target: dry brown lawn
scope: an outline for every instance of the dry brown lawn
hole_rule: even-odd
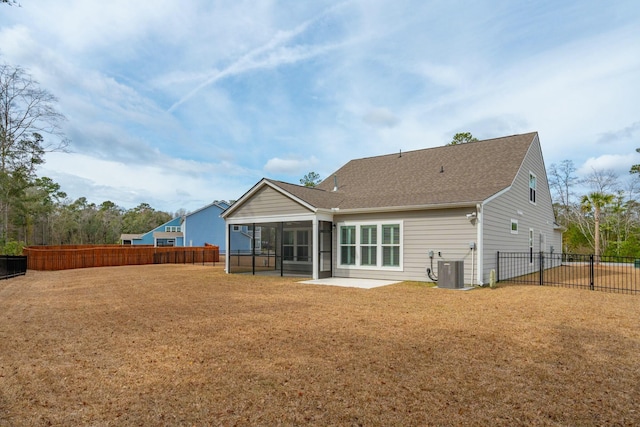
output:
[[[110,425],[369,425],[639,425],[640,417],[640,296],[536,286],[512,286],[466,291],[435,289],[419,283],[405,283],[369,290],[297,284],[297,279],[227,275],[218,267],[182,265],[153,265],[44,272],[30,271],[24,276],[0,282],[0,426],[79,425],[105,426]]]

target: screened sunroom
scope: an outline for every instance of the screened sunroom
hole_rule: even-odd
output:
[[[314,266],[319,269],[317,277],[330,277],[332,269],[332,223],[328,221],[290,221],[247,223],[236,223],[228,225],[229,244],[227,266],[229,273],[267,274],[285,276],[293,276],[314,277]],[[316,227],[318,232],[313,233]],[[318,255],[315,260],[314,254]]]

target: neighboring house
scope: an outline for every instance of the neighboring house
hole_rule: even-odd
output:
[[[121,244],[126,245],[142,245],[165,246],[184,246],[184,240],[182,230],[182,217],[177,217],[145,233],[139,234],[121,234]]]
[[[331,277],[375,278],[424,281],[429,279],[427,268],[437,275],[437,261],[463,261],[464,283],[469,284],[486,284],[496,264],[496,251],[530,252],[532,265],[535,251],[561,251],[561,229],[556,225],[538,133],[529,133],[494,139],[352,160],[314,188],[310,188],[263,178],[222,214],[227,224],[227,273],[244,271],[306,275],[314,278]],[[249,260],[232,256],[235,251],[231,229],[260,230],[261,238],[255,239]]]
[[[225,223],[220,214],[230,206],[226,201],[215,201],[210,204],[183,216],[175,218],[146,233],[138,235],[124,234],[121,237],[122,244],[165,246],[200,247],[209,244],[219,246],[221,255],[225,253]],[[234,247],[243,248],[246,253],[251,246],[251,239],[246,230],[244,234],[240,232],[235,234],[233,239]]]

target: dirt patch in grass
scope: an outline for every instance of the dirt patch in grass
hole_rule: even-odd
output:
[[[26,276],[0,282],[0,426],[59,425],[449,425],[640,425],[640,296],[533,286],[510,286],[469,291],[435,289],[414,282],[368,290],[299,284],[292,278],[227,275],[218,267],[183,265],[154,265],[45,272],[29,271]]]

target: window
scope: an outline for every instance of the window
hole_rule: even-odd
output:
[[[345,223],[339,224],[339,253],[338,257],[340,266],[344,268],[363,269],[389,269],[398,270],[402,268],[402,222],[392,223],[384,223],[365,222],[361,223]]]
[[[309,230],[296,230],[296,261],[309,261]]]
[[[292,230],[288,230],[283,232],[283,260],[294,261],[294,238],[295,234]]]
[[[536,203],[536,194],[537,180],[536,175],[531,172],[530,171],[529,178],[529,201],[534,204]]]
[[[377,262],[377,226],[373,225],[364,225],[360,227],[360,249],[361,253],[360,260],[360,265],[375,266]]]
[[[400,248],[400,228],[399,224],[394,224],[390,225],[382,225],[382,239],[383,259],[382,266],[399,266]]]
[[[241,230],[241,226],[237,225],[233,225],[232,227],[232,231],[237,232],[239,232]]]
[[[309,256],[310,252],[309,245],[309,230],[306,229],[302,230],[290,229],[288,230],[284,230],[283,235],[283,260],[288,261],[306,262],[310,261]]]
[[[511,219],[511,234],[518,234],[518,220],[514,219]]]
[[[356,237],[356,226],[340,226],[340,264],[347,265],[355,265]]]
[[[168,232],[178,232],[182,231],[179,229],[182,227],[178,226],[165,226],[165,231]]]

